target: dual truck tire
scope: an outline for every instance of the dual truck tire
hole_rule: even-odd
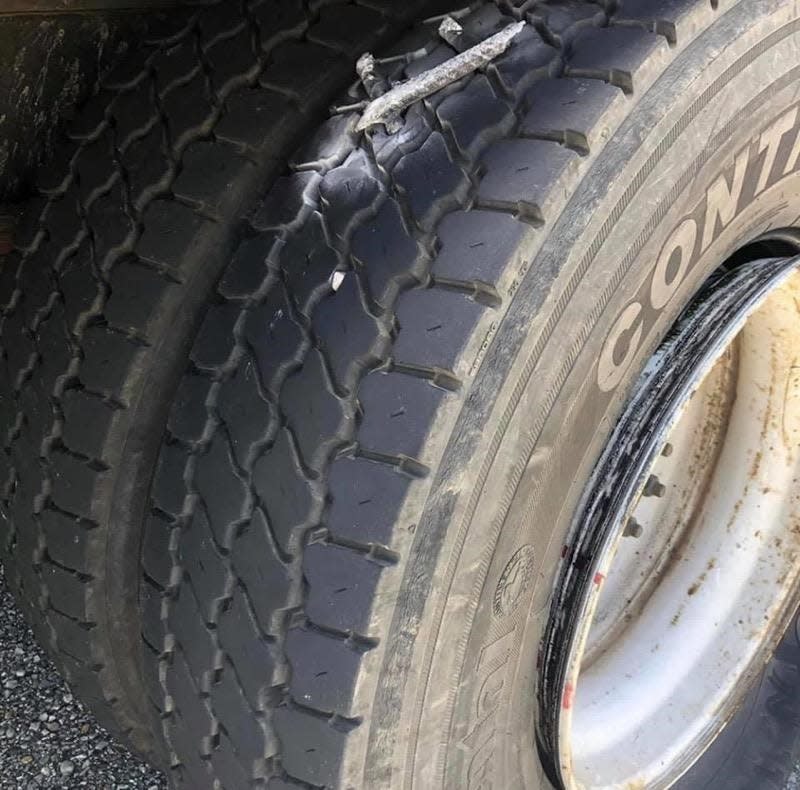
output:
[[[106,724],[186,788],[549,788],[535,744],[536,654],[572,512],[634,381],[682,308],[717,266],[748,245],[777,255],[797,252],[800,215],[800,16],[794,4],[773,1],[474,2],[464,9],[438,2],[250,2],[211,2],[170,17],[112,71],[69,128],[58,159],[46,168],[16,230],[16,248],[0,266],[1,557],[15,597],[68,680]],[[792,766],[800,718],[800,645],[791,629],[748,702],[680,787],[782,789]],[[365,94],[353,66],[363,51],[375,51],[388,80],[411,78],[457,54],[436,32],[445,13],[456,13],[467,41],[479,41],[522,19],[527,23],[506,51],[484,67],[409,107],[396,127],[356,131]]]

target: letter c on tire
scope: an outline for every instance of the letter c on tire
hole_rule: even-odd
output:
[[[602,348],[598,362],[597,380],[600,391],[607,392],[612,390],[618,385],[631,362],[640,342],[643,330],[642,323],[638,320],[643,308],[639,302],[633,302],[621,313],[615,322]]]

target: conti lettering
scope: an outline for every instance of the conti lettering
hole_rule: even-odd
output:
[[[699,258],[731,223],[747,204],[779,180],[797,170],[800,163],[800,113],[796,105],[771,123],[738,152],[725,170],[712,181],[700,203],[690,215],[681,219],[667,237],[655,261],[645,296],[626,304],[614,321],[599,355],[597,367],[597,385],[602,392],[610,392],[618,386],[636,355],[639,346],[657,319],[658,313],[670,303]]]

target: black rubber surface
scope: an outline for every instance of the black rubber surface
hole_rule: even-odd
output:
[[[16,234],[17,250],[6,258],[0,271],[2,366],[0,370],[0,419],[5,427],[0,462],[3,511],[0,547],[9,582],[30,621],[67,676],[108,727],[114,727],[154,759],[159,759],[161,735],[141,694],[137,556],[147,488],[166,413],[209,290],[241,239],[241,216],[285,164],[281,156],[298,136],[311,131],[326,116],[328,100],[349,82],[355,56],[391,32],[398,36],[415,3],[393,11],[391,4],[273,2],[226,0],[171,14],[152,26],[146,41],[105,78],[103,86],[80,112],[57,159],[40,174],[40,195],[30,203]]]

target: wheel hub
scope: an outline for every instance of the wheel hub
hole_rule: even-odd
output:
[[[797,259],[758,260],[714,277],[700,292],[649,363],[598,464],[577,513],[543,647],[540,677],[539,746],[555,780],[566,788],[666,788],[673,784],[708,747],[733,713],[772,652],[798,602],[800,535],[800,278]]]

